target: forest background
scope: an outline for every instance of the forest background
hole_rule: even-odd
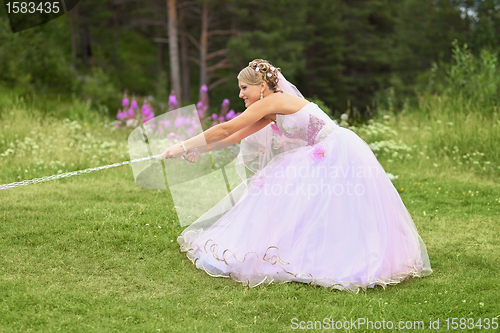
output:
[[[42,97],[64,99],[72,95],[92,102],[95,109],[114,117],[121,106],[121,97],[124,91],[140,96],[153,96],[156,113],[165,112],[169,94],[173,89],[182,105],[196,103],[201,85],[207,84],[213,110],[217,113],[223,100],[228,98],[236,112],[244,111],[243,103],[239,102],[236,74],[254,58],[265,58],[282,69],[282,73],[308,97],[320,100],[336,116],[352,107],[354,115],[370,117],[378,106],[403,108],[421,93],[441,91],[452,60],[454,40],[459,45],[467,44],[471,53],[478,55],[484,49],[495,55],[500,46],[500,6],[498,0],[396,0],[327,0],[282,0],[276,1],[194,0],[87,0],[81,2],[68,14],[48,23],[15,34],[11,32],[4,6],[0,7],[0,87],[27,97],[36,94]]]

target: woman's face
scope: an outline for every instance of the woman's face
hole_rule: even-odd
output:
[[[260,100],[261,86],[262,85],[252,85],[248,84],[244,81],[238,80],[238,82],[240,90],[239,97],[243,99],[245,103],[245,107],[249,107],[252,104],[258,100]]]

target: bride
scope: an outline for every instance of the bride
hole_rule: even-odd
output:
[[[251,287],[276,282],[301,282],[331,288],[353,291],[398,283],[410,277],[427,275],[432,272],[426,248],[396,190],[367,144],[352,131],[338,126],[315,104],[307,101],[294,86],[283,77],[280,69],[261,59],[255,59],[238,74],[239,96],[244,100],[246,109],[241,115],[225,123],[219,124],[184,142],[170,146],[162,154],[162,158],[184,158],[194,164],[201,153],[241,142],[237,160],[246,170],[243,183],[231,192],[234,205],[219,204],[184,230],[177,240],[181,248],[198,268],[213,276],[228,277]]]

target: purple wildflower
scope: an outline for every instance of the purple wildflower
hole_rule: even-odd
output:
[[[163,120],[165,121],[158,121],[160,122],[158,123],[163,125],[163,127],[167,127],[171,126],[171,123],[167,120]]]
[[[127,97],[127,94],[125,93],[123,98],[122,101],[122,107],[124,107],[124,108],[129,106],[129,101]]]
[[[121,111],[121,108],[117,114],[117,119],[120,120],[121,120],[126,117],[127,113],[126,111],[124,112]]]
[[[147,104],[144,104],[142,107],[142,115],[144,116],[148,116],[151,112],[151,110]]]
[[[200,103],[202,103],[202,109],[204,114],[208,111],[209,107],[209,102],[208,89],[206,85],[204,85],[200,88],[199,99]]]
[[[230,101],[228,99],[224,99],[224,100],[221,106],[221,110],[220,114],[223,118],[226,115],[229,109]]]
[[[196,111],[199,117],[200,118],[202,119],[204,114],[203,105],[203,104],[201,101],[196,104]]]
[[[138,109],[138,105],[136,99],[135,101],[135,97],[134,97],[131,103],[131,109]]]
[[[169,103],[168,103],[170,111],[178,108],[177,103],[177,99],[175,95],[174,90],[172,90],[170,95],[169,98]]]
[[[226,115],[226,119],[229,120],[233,119],[235,117],[235,113],[234,110],[231,109]]]
[[[146,118],[144,118],[143,122],[146,122],[154,118],[154,113],[150,113]]]
[[[178,128],[182,127],[184,123],[184,118],[179,116],[175,119],[174,126]]]

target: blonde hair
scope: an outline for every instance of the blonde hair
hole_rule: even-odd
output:
[[[264,81],[266,82],[269,88],[275,92],[282,92],[278,85],[279,80],[278,75],[281,69],[273,66],[272,64],[265,60],[261,59],[256,59],[250,62],[249,61],[249,66],[241,70],[237,77],[240,80],[248,84],[253,85],[257,85]]]

